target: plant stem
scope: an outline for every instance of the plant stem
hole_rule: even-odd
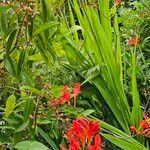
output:
[[[74,108],[76,108],[76,96],[74,96]]]

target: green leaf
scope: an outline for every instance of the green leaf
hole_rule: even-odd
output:
[[[30,38],[32,38],[33,32],[33,19],[30,15],[28,16],[30,24],[28,27],[28,34]]]
[[[139,143],[138,145],[138,143],[134,143],[134,142],[129,139],[131,138],[123,138],[117,137],[107,134],[102,134],[102,136],[109,140],[111,142],[124,150],[148,150],[148,149]]]
[[[10,124],[19,124],[17,123],[22,122],[22,119],[18,116],[16,114],[12,114],[14,115],[10,115],[8,118],[4,118],[4,120],[8,122]]]
[[[66,36],[76,32],[79,30],[83,30],[82,29],[80,26],[76,25],[75,25],[69,29],[65,34],[64,36]]]
[[[38,119],[37,122],[37,124],[41,125],[44,124],[48,124],[52,122],[48,119]]]
[[[0,126],[0,129],[6,129],[15,130],[15,128],[11,126]]]
[[[16,150],[17,149],[18,150],[47,150],[50,149],[41,143],[36,141],[34,141],[30,142],[32,141],[23,141],[18,143],[15,145]]]
[[[48,15],[47,8],[46,0],[41,0],[42,10],[42,16],[43,22],[46,22],[47,20]]]
[[[1,26],[4,33],[6,32],[7,27],[6,23],[7,19],[7,11],[5,10],[4,9],[1,15]]]
[[[7,143],[11,143],[11,140],[10,135],[6,135],[1,133],[0,138],[0,145],[6,144]]]
[[[95,113],[95,110],[89,109],[85,110],[82,112],[82,115],[86,117],[87,116],[93,113],[94,111]]]
[[[39,54],[34,54],[36,55],[32,55],[28,56],[28,60],[31,60],[36,62],[43,61],[43,57]]]
[[[42,129],[38,127],[37,129],[39,133],[46,141],[53,149],[54,150],[59,150],[55,143],[51,140],[47,133],[45,133]]]
[[[131,81],[131,90],[132,94],[133,106],[132,113],[132,117],[134,124],[134,125],[138,126],[141,119],[142,119],[141,115],[142,116],[141,110],[140,101],[139,95],[137,87],[136,74],[136,46],[132,52],[132,64],[131,68],[132,72]]]
[[[15,97],[13,93],[11,96],[9,96],[6,102],[5,113],[6,117],[10,117],[8,116],[14,111],[16,98]]]
[[[29,97],[29,98],[26,102],[24,110],[24,122],[26,122],[29,118],[29,117],[32,113],[34,108],[34,104],[32,99]]]
[[[17,132],[24,131],[22,130],[26,129],[27,125],[28,127],[29,122],[26,122],[24,123],[15,130],[15,134]]]
[[[20,54],[17,66],[17,78],[20,78],[20,76],[23,66],[23,64],[25,60],[26,51],[24,50],[22,50]]]
[[[48,22],[46,23],[41,25],[41,27],[40,27],[35,31],[34,35],[36,35],[46,30],[47,29],[54,27],[56,27],[59,23],[55,21],[50,21],[52,22]]]
[[[42,94],[42,91],[40,91],[37,89],[33,87],[29,86],[22,86],[21,89],[30,91],[31,92],[39,95]]]
[[[14,63],[12,59],[9,55],[5,54],[4,57],[4,65],[6,69],[11,75],[15,77],[16,75],[15,67]]]
[[[0,106],[0,111],[5,111],[5,109],[4,108]]]
[[[16,38],[17,32],[19,30],[15,29],[14,29],[10,34],[7,41],[6,48],[6,53],[9,54],[13,51],[10,50],[12,50],[12,46]]]

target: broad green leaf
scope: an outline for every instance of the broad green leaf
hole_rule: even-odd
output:
[[[17,65],[17,77],[19,80],[20,76],[23,66],[25,60],[26,50],[22,50],[20,54],[19,59]]]
[[[5,54],[4,57],[4,65],[6,69],[11,75],[15,77],[16,75],[15,67],[14,63],[12,59],[9,55]]]
[[[22,118],[21,118],[15,114],[16,115],[13,114],[8,117],[3,119],[10,124],[19,124],[17,123],[22,122]]]
[[[34,107],[34,103],[32,99],[32,98],[29,97],[29,99],[27,99],[24,110],[24,122],[25,122],[30,118],[28,117],[32,114]]]
[[[38,127],[38,129],[37,129],[39,133],[46,141],[53,149],[54,150],[59,150],[57,146],[50,138],[47,133],[45,133],[42,129]]]
[[[95,110],[89,109],[85,110],[82,112],[82,115],[86,117],[87,116],[93,113],[94,111],[95,113]]]
[[[6,117],[10,117],[8,116],[14,111],[16,98],[15,97],[13,93],[11,96],[9,96],[6,102],[5,113]]]
[[[17,132],[24,131],[22,130],[26,129],[27,125],[28,127],[29,122],[28,121],[24,123],[15,130],[15,134]]]
[[[37,141],[24,141],[17,143],[14,147],[18,150],[47,150],[50,149],[41,143]]]
[[[32,55],[28,56],[28,60],[31,60],[36,62],[43,61],[43,57],[39,54],[34,54],[36,55]]]
[[[82,55],[76,48],[73,44],[71,40],[69,42],[68,39],[64,37],[64,38],[61,39],[62,45],[63,43],[63,48],[65,51],[68,59],[70,63],[70,64],[74,65],[72,64],[79,64],[77,65],[82,64],[83,60],[84,62],[84,57]]]
[[[6,46],[6,53],[9,55],[12,51],[13,44],[15,41],[17,33],[18,30],[16,29],[14,29],[10,34],[7,41]]]
[[[6,32],[7,26],[7,22],[6,24],[7,18],[7,10],[3,10],[2,14],[1,15],[1,26],[4,33]]]

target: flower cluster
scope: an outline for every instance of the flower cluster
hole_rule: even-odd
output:
[[[143,115],[143,119],[144,118],[141,122],[140,120],[140,124],[138,128],[138,130],[135,126],[131,126],[130,128],[130,131],[136,134],[136,135],[148,137],[150,138],[150,119],[145,112]]]
[[[140,41],[140,39],[138,38],[132,38],[128,40],[128,44],[131,45],[137,45]]]
[[[115,0],[115,4],[118,5],[120,5],[122,2],[122,0]]]
[[[67,104],[70,104],[71,96],[71,94],[68,89],[68,85],[66,85],[63,87],[62,94],[62,95],[57,99],[51,101],[51,104],[55,106],[63,104],[67,102],[69,103]],[[76,106],[76,98],[77,96],[80,92],[80,85],[81,84],[78,83],[74,84],[73,92],[74,98],[74,102]]]
[[[98,133],[100,129],[99,124],[98,122],[93,122],[88,120],[84,118],[81,118],[74,120],[71,126],[68,128],[67,133],[65,136],[68,140],[69,142],[68,148],[64,148],[61,144],[60,146],[61,150],[86,150],[84,149],[91,150],[101,150],[101,138],[99,134]]]

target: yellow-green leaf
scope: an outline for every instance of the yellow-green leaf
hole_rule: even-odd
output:
[[[5,113],[6,117],[10,117],[8,116],[14,111],[15,105],[15,101],[16,99],[13,93],[11,96],[9,96],[6,102]]]

